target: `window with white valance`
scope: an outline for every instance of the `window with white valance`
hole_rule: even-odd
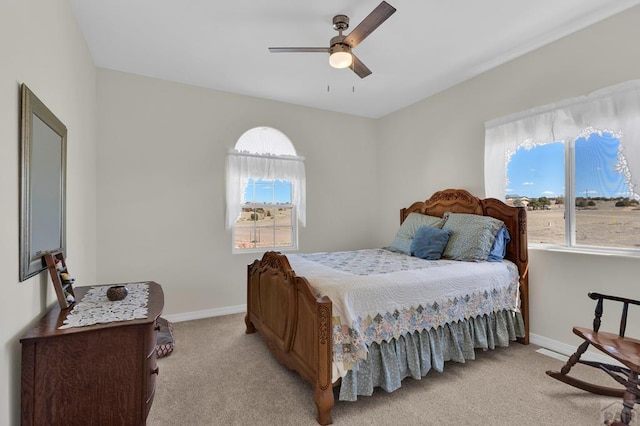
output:
[[[563,222],[566,233],[565,245],[601,245],[609,247],[640,248],[640,242],[627,241],[623,243],[604,241],[591,244],[588,237],[581,242],[580,232],[589,232],[579,224],[586,223],[588,214],[591,221],[596,221],[595,216],[604,214],[605,200],[609,200],[607,206],[614,206],[616,197],[636,205],[640,188],[640,80],[634,80],[596,91],[588,95],[568,99],[552,104],[542,106],[487,122],[485,126],[485,196],[509,201],[509,186],[516,186],[509,179],[511,160],[517,156],[532,154],[535,149],[542,152],[541,147],[559,144],[564,152],[564,171],[565,179],[561,194],[552,195],[558,202],[555,208],[563,210]],[[602,180],[611,179],[611,175],[617,173],[623,184],[625,194],[619,194],[614,197],[612,193],[598,197],[598,188],[586,189],[577,187],[580,167],[591,167],[588,173],[595,175],[602,174]],[[616,222],[619,226],[628,227],[633,219],[633,208],[621,209],[610,208],[612,215],[608,222]],[[586,150],[585,146],[597,153],[593,158],[581,159],[579,153]],[[610,152],[606,154],[615,158],[611,161],[596,158],[597,154],[603,157],[608,148]],[[579,205],[585,202],[585,191],[589,204],[584,206]],[[551,226],[551,221],[547,221],[544,226]],[[530,202],[530,197],[520,197]],[[533,187],[535,182],[526,182]]]
[[[234,229],[234,250],[276,248],[297,248],[297,220],[305,227],[306,221],[306,184],[304,158],[299,156],[290,140],[280,131],[267,127],[258,127],[249,130],[243,134],[227,155],[226,186],[226,227]],[[239,237],[240,230],[248,232],[247,237]]]

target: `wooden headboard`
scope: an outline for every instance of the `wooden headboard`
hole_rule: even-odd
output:
[[[518,268],[520,276],[520,284],[521,310],[525,325],[526,336],[521,343],[528,344],[529,329],[528,312],[528,255],[526,221],[526,208],[510,206],[495,198],[480,199],[463,189],[446,189],[435,193],[426,201],[415,202],[410,206],[400,210],[400,224],[412,212],[433,216],[442,217],[447,212],[465,213],[489,216],[502,220],[508,228],[511,240],[507,247],[507,252],[505,258],[515,263]]]

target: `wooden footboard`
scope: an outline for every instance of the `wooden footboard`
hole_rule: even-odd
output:
[[[263,257],[248,266],[247,295],[246,333],[260,332],[268,347],[280,362],[297,373],[314,387],[314,399],[317,409],[317,422],[323,425],[332,424],[331,412],[334,402],[332,383],[332,329],[331,324],[332,304],[328,297],[318,298],[305,278],[296,276],[285,256],[277,252],[267,252]]]

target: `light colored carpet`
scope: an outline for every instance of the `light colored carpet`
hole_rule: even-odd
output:
[[[378,388],[372,397],[361,397],[355,402],[336,401],[333,411],[334,424],[339,425],[585,425],[603,425],[605,412],[622,408],[619,400],[587,393],[552,379],[544,373],[549,369],[558,370],[564,363],[535,352],[536,346],[513,343],[510,347],[485,352],[477,351],[476,360],[463,364],[447,362],[443,374],[432,371],[422,380],[404,379],[402,388],[390,394]],[[312,388],[294,372],[279,364],[265,346],[259,333],[245,335],[244,313],[174,324],[176,345],[173,354],[158,360],[160,371],[155,398],[148,420],[150,426],[186,425],[316,425]],[[584,366],[574,368],[579,377],[611,386],[617,385],[603,373]]]

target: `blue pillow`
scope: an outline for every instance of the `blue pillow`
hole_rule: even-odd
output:
[[[506,226],[503,226],[498,232],[495,239],[494,243],[490,251],[487,261],[494,262],[501,262],[504,258],[506,254],[506,249],[507,245],[510,240],[510,235]]]
[[[412,212],[405,219],[397,232],[395,237],[388,249],[395,252],[403,253],[409,255],[411,254],[410,250],[414,235],[418,228],[422,226],[429,226],[437,228],[441,228],[444,221],[441,217],[435,217],[414,212]]]
[[[411,255],[428,260],[436,260],[440,259],[445,248],[452,234],[452,231],[428,226],[423,226],[418,228],[413,239],[410,250]]]

